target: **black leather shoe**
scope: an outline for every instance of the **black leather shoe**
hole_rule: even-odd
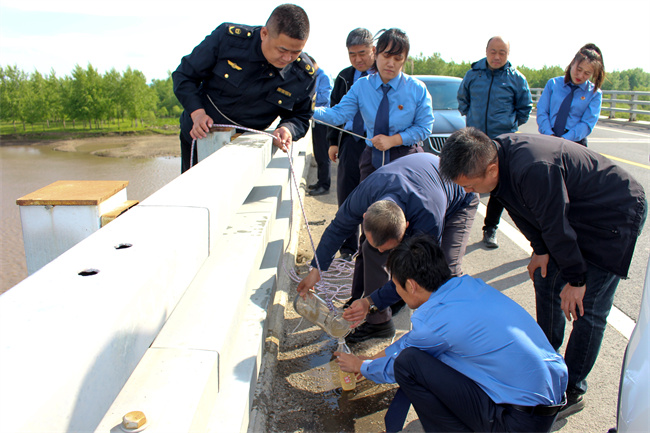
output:
[[[374,338],[392,338],[395,334],[395,328],[392,320],[379,324],[374,324],[364,323],[356,328],[354,332],[348,335],[345,339],[347,343],[356,343],[368,340]]]
[[[558,413],[556,420],[562,419],[574,414],[584,409],[585,405],[584,395],[573,391],[567,391],[567,402]]]
[[[315,189],[319,187],[319,184],[317,183],[313,184],[307,186],[307,190],[311,190]]]
[[[497,238],[496,233],[496,229],[492,228],[489,228],[484,230],[483,241],[485,244],[487,248],[498,248]]]
[[[308,192],[307,194],[311,196],[317,196],[324,195],[329,193],[329,189],[325,189],[324,187],[320,186]]]
[[[353,254],[349,253],[341,253],[340,255],[340,259],[349,262],[351,262],[353,257]]]

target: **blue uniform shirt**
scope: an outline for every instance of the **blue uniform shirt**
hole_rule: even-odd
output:
[[[344,126],[344,129],[349,131],[353,131],[353,124],[354,116],[353,118],[347,121]],[[353,85],[361,76],[361,71],[355,69],[353,77]]]
[[[567,386],[568,372],[564,360],[551,346],[542,330],[531,316],[518,304],[481,280],[466,275],[451,279],[432,294],[429,299],[414,312],[411,318],[413,329],[384,350],[386,357],[362,362],[361,372],[365,377],[378,383],[395,383],[394,361],[402,350],[408,347],[415,347],[433,356],[472,380],[497,404],[516,404],[528,406],[560,404]]]
[[[602,93],[600,89],[594,92],[595,86],[590,81],[586,81],[575,90],[565,128],[567,132],[561,137],[571,141],[580,141],[591,133],[599,118],[602,101]],[[549,79],[537,104],[537,121],[539,133],[547,135],[553,135],[553,128],[560,106],[565,98],[571,91],[570,86],[564,82],[564,76]]]
[[[316,98],[315,103],[316,107],[329,107],[330,103],[330,96],[332,89],[332,82],[330,77],[324,72],[322,68],[319,68],[316,72]]]
[[[416,144],[424,140],[430,135],[434,119],[432,108],[431,98],[424,83],[401,72],[397,77],[388,82],[392,89],[388,92],[389,106],[389,135],[400,134],[404,145],[409,146]],[[338,104],[331,108],[320,107],[315,110],[314,118],[332,125],[341,125],[354,118],[357,111],[361,111],[368,137],[374,137],[374,125],[378,107],[383,97],[382,82],[379,73],[371,75],[358,79]],[[367,146],[373,146],[370,141],[366,140]]]

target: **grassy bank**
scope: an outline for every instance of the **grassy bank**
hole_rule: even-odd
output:
[[[64,140],[113,136],[128,136],[151,135],[156,134],[174,136],[179,133],[178,118],[163,118],[144,122],[138,121],[137,123],[125,120],[118,121],[114,120],[97,123],[87,123],[69,121],[63,122],[56,122],[28,124],[5,122],[0,122],[0,142],[23,142]]]

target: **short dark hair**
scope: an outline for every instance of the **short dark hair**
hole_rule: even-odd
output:
[[[377,39],[377,54],[383,53],[390,48],[390,51],[387,51],[387,54],[396,55],[403,53],[407,58],[410,48],[410,44],[409,39],[405,32],[396,28],[387,29],[383,29],[379,31]]]
[[[493,142],[488,136],[478,129],[473,127],[466,127],[455,132],[447,139],[442,149],[440,156],[440,164],[439,168],[442,176],[452,181],[462,175],[471,178],[483,176],[485,173],[488,165],[497,161],[498,157],[496,148]]]
[[[601,88],[605,77],[604,62],[601,50],[593,43],[586,44],[577,52],[572,61],[565,70],[565,83],[571,82],[570,70],[574,64],[579,64],[583,61],[587,61],[594,69],[592,78],[595,87],[594,92]]]
[[[310,26],[308,17],[305,11],[299,6],[292,4],[282,4],[274,9],[265,26],[273,38],[277,37],[281,34],[284,34],[290,38],[305,41],[309,38]]]
[[[349,33],[346,40],[346,48],[357,45],[372,46],[374,41],[372,33],[368,30],[364,28],[356,28]]]
[[[387,260],[386,267],[392,278],[404,289],[407,279],[412,279],[429,292],[434,292],[442,285],[449,280],[452,276],[443,251],[431,235],[423,234],[408,238],[390,252]]]
[[[395,202],[388,200],[381,200],[374,203],[366,210],[363,222],[364,231],[371,233],[373,240],[377,246],[381,246],[391,240],[401,241],[405,232],[406,226],[406,219],[403,211]]]

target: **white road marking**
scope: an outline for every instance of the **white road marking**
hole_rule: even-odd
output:
[[[629,340],[636,323],[615,306],[613,305],[608,316],[607,321],[610,325],[620,333],[628,340]],[[502,219],[499,224],[499,230],[525,252],[530,255],[532,255],[532,249],[529,242],[525,237],[518,229]],[[478,212],[481,216],[485,217],[486,206],[479,202]]]

